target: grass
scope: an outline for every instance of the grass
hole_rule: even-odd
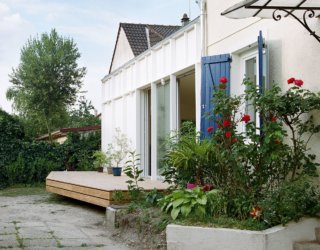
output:
[[[39,195],[46,194],[45,185],[44,183],[39,183],[41,184],[25,185],[15,185],[4,189],[0,189],[0,196],[5,197],[14,197],[32,195]]]

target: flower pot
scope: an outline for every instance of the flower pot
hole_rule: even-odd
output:
[[[114,176],[121,176],[121,174],[122,168],[120,167],[112,167],[112,172]]]
[[[107,167],[107,173],[109,174],[113,174],[112,167],[108,166],[110,167]]]
[[[103,172],[103,167],[98,167],[96,168],[97,172]]]

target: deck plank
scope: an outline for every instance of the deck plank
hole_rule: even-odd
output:
[[[108,200],[83,194],[71,191],[65,190],[60,188],[48,186],[46,186],[46,190],[49,192],[57,194],[68,197],[86,202],[100,206],[105,207],[111,205],[111,202]]]
[[[125,182],[130,179],[124,175],[117,177],[104,173],[92,172],[88,171],[84,172],[72,171],[68,172],[64,171],[59,172],[55,171],[50,173],[46,179],[46,187],[47,191],[79,200],[104,207],[117,203],[112,198],[112,192],[117,191],[128,192],[128,184]],[[138,183],[144,190],[149,191],[153,190],[155,188],[160,191],[168,189],[168,185],[160,181],[147,179],[144,181]]]

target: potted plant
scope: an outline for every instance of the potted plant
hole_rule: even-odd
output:
[[[112,153],[112,159],[115,165],[115,166],[112,167],[112,171],[114,176],[121,176],[122,167],[121,166],[122,161],[125,159],[129,151],[129,141],[125,134],[121,133],[120,129],[118,127],[116,130],[116,135],[114,136],[112,146],[110,146],[110,150]]]
[[[94,160],[93,163],[93,164],[95,168],[98,172],[103,172],[104,165],[110,164],[111,160],[111,157],[109,156],[107,156],[107,154],[101,151],[95,151],[93,155]]]

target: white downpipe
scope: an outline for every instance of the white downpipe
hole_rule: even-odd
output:
[[[200,14],[201,32],[201,55],[202,57],[207,55],[207,34],[206,30],[207,26],[207,10],[206,5],[207,1],[205,0],[201,0],[201,4],[200,9],[201,7]]]

